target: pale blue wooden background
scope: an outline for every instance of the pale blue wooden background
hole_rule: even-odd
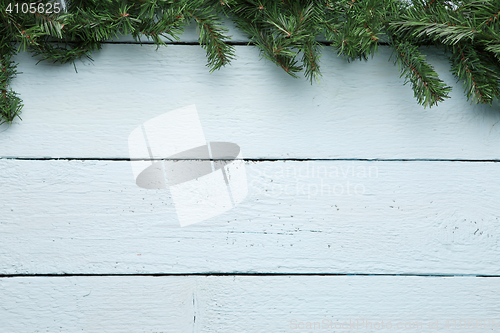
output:
[[[274,65],[259,58],[258,50],[250,46],[236,46],[237,59],[231,66],[209,75],[203,50],[199,46],[173,45],[155,51],[156,46],[109,43],[90,61],[77,62],[78,75],[72,65],[35,64],[37,60],[24,53],[17,55],[20,74],[13,85],[25,102],[22,118],[0,134],[0,171],[2,183],[0,198],[0,332],[299,332],[298,322],[342,323],[351,320],[399,323],[422,322],[424,326],[409,331],[429,331],[428,325],[438,320],[438,332],[456,331],[452,321],[471,320],[493,330],[493,319],[500,319],[499,213],[500,185],[500,107],[470,105],[449,70],[449,63],[439,50],[427,49],[428,58],[446,83],[454,87],[451,98],[435,108],[424,109],[416,104],[410,86],[404,86],[397,69],[389,60],[390,50],[384,46],[373,60],[348,64],[327,47],[323,52],[321,85],[292,79]],[[133,129],[148,119],[190,104],[196,104],[206,139],[238,143],[244,155],[249,187],[248,198],[234,209],[202,223],[180,228],[169,191],[144,190],[135,185],[128,159],[127,137]],[[362,195],[335,194],[315,191],[323,183],[346,186],[347,182],[364,186]],[[363,177],[350,171],[375,168],[377,176]],[[363,326],[340,331],[382,331]],[[322,174],[320,170],[342,170],[338,176]],[[183,40],[194,41],[194,29],[190,29]],[[318,331],[335,331],[331,326]]]

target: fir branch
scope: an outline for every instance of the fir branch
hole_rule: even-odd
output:
[[[237,26],[247,34],[252,42],[260,49],[260,53],[263,58],[267,59],[283,69],[286,73],[295,78],[298,77],[296,73],[301,71],[302,67],[298,65],[298,61],[295,59],[298,53],[291,50],[293,43],[287,27],[289,24],[281,11],[284,5],[273,2],[257,1],[250,0],[248,1],[241,1],[235,6],[234,11],[237,15],[235,19]],[[278,17],[274,22],[271,18],[275,18]]]
[[[470,98],[475,103],[486,103],[491,105],[494,98],[500,96],[500,73],[486,63],[484,58],[471,46],[466,44],[453,46],[453,52],[450,58],[452,65],[452,73],[460,80],[462,80],[468,101]]]
[[[131,34],[135,39],[140,41],[141,36],[144,35],[148,39],[152,39],[155,44],[160,45],[165,45],[165,44],[161,37],[165,38],[172,42],[175,41],[179,41],[179,35],[184,32],[185,19],[183,15],[182,8],[177,7],[170,4],[160,4],[155,1],[150,0],[148,1],[144,1],[140,6],[137,17],[140,22],[136,30]]]
[[[379,39],[367,25],[360,26],[350,20],[342,27],[340,32],[334,36],[332,46],[336,47],[339,54],[344,56],[349,61],[358,59],[361,60],[367,60],[369,55],[374,55],[378,47],[378,41]]]
[[[49,15],[44,14],[36,12],[37,13],[31,14],[35,16],[35,25],[39,27],[41,31],[50,36],[57,38],[62,38],[62,30],[63,26],[60,20],[57,18],[55,14]]]
[[[362,60],[367,60],[369,55],[373,56],[377,51],[379,39],[384,26],[383,22],[386,11],[385,7],[387,4],[377,0],[359,1],[346,0],[342,1],[338,1],[334,6],[331,2],[328,7],[330,19],[329,22],[333,22],[333,27],[326,31],[326,35],[333,41],[332,45],[337,49],[339,55],[343,55],[346,60],[351,61],[357,59]]]
[[[305,69],[305,76],[312,81],[320,78],[319,63],[319,56],[320,45],[315,41],[315,37],[324,29],[325,20],[321,17],[324,10],[319,9],[315,1],[278,2],[261,0],[257,1],[248,0],[246,1],[238,1],[237,5],[233,7],[233,12],[237,15],[235,21],[238,27],[247,33],[250,39],[261,50],[261,56],[273,62],[287,73],[293,77],[299,77],[295,74]],[[302,53],[302,66],[297,59],[298,53]]]
[[[494,54],[495,58],[496,56],[500,61],[500,43],[490,43],[484,48],[488,51]]]
[[[10,59],[14,51],[9,45],[10,41],[6,41],[5,37],[0,39],[0,113],[0,125],[6,123],[11,124],[16,117],[20,119],[20,114],[23,107],[22,101],[15,92],[9,88],[10,81],[17,75],[16,69],[17,65]]]
[[[494,29],[498,31],[499,27],[500,19],[500,2],[496,1],[488,1],[489,6],[481,5],[481,10],[476,15],[476,19],[482,21],[479,26],[479,29],[487,27]]]
[[[297,73],[301,71],[302,67],[298,65],[298,62],[295,58],[298,53],[291,50],[284,45],[281,40],[276,40],[272,34],[262,31],[258,31],[256,25],[251,25],[251,29],[253,28],[257,33],[257,37],[254,41],[261,52],[261,56],[273,62],[278,66],[282,68],[286,73],[295,78],[298,78]]]
[[[418,51],[418,47],[423,44],[443,46],[451,51],[452,72],[464,83],[467,97],[474,102],[491,104],[494,98],[499,97],[500,57],[500,0],[297,0],[293,1],[257,0],[68,0],[65,12],[60,14],[20,13],[6,12],[8,2],[0,0],[0,60],[5,71],[0,74],[0,122],[10,122],[19,115],[22,106],[19,98],[8,86],[15,73],[16,65],[10,60],[16,49],[28,51],[39,59],[63,63],[72,62],[81,57],[89,57],[100,49],[103,42],[128,34],[140,42],[143,36],[151,40],[158,46],[166,45],[165,40],[176,41],[190,20],[197,23],[200,33],[199,42],[206,51],[211,72],[226,65],[235,57],[234,47],[228,44],[227,28],[222,25],[220,18],[222,14],[236,22],[237,27],[248,35],[250,42],[259,48],[261,56],[273,62],[291,76],[296,77],[301,70],[311,82],[321,76],[320,70],[321,44],[317,42],[319,36],[326,37],[336,51],[348,61],[367,58],[376,54],[382,35],[388,37],[389,44],[395,51],[396,59],[406,83],[411,82],[418,103],[431,107],[447,98],[450,90]],[[35,4],[43,0],[33,0]]]
[[[303,52],[303,56],[302,61],[304,65],[305,69],[305,76],[312,82],[314,79],[319,82],[319,79],[321,75],[319,62],[319,58],[322,56],[319,53],[321,46],[319,43],[314,40],[310,40],[310,41],[306,43],[301,47],[301,51]]]
[[[425,57],[421,54],[417,47],[406,42],[397,42],[393,42],[394,54],[401,73],[400,77],[405,76],[405,84],[410,82],[416,98],[419,104],[423,105],[424,107],[437,105],[438,102],[442,102],[445,98],[449,98],[448,94],[452,88],[447,86],[439,78],[432,66],[425,61]]]
[[[89,41],[82,41],[78,42],[72,42],[58,45],[54,43],[45,43],[37,45],[32,45],[28,51],[39,58],[38,62],[45,61],[51,61],[54,63],[58,62],[62,64],[70,62],[74,63],[74,61],[83,57],[87,58],[89,60],[93,61],[91,54],[101,48],[101,43]]]
[[[419,37],[426,36],[435,41],[439,40],[442,44],[452,45],[465,40],[469,40],[472,41],[478,32],[473,27],[453,24],[449,23],[432,22],[405,21],[401,22],[395,22],[390,24],[398,28],[397,33],[402,33],[406,31],[410,31],[414,37]]]
[[[207,50],[208,64],[211,72],[219,69],[229,63],[235,58],[234,47],[224,42],[230,38],[225,33],[229,30],[222,26],[218,16],[208,9],[202,9],[198,8],[185,10],[185,13],[197,23],[200,30],[200,45]]]

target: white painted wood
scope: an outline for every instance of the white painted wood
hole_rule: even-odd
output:
[[[238,58],[230,66],[210,75],[206,66],[205,51],[198,46],[169,45],[165,47],[111,44],[95,55],[95,63],[77,62],[78,75],[71,65],[38,64],[26,54],[16,56],[21,74],[12,83],[25,102],[21,120],[8,129],[0,128],[0,274],[110,274],[240,272],[320,274],[324,273],[470,275],[499,275],[499,164],[490,162],[408,161],[307,161],[246,162],[249,196],[236,208],[204,222],[181,228],[168,190],[147,190],[136,187],[128,161],[44,161],[1,159],[11,157],[129,158],[127,139],[132,130],[149,119],[190,104],[196,104],[206,140],[234,142],[242,148],[243,157],[254,159],[382,159],[497,160],[500,155],[499,106],[470,106],[449,71],[449,63],[438,50],[425,50],[446,84],[454,86],[452,98],[436,108],[426,110],[416,104],[410,86],[403,86],[397,68],[388,60],[391,50],[382,46],[380,55],[369,61],[348,64],[328,48],[323,49],[321,85],[293,79],[268,61],[260,60],[256,47],[235,46]],[[457,331],[443,328],[447,319],[499,320],[500,286],[498,278],[452,278],[384,276],[206,276],[132,277],[87,277],[0,278],[0,332],[293,332],[290,320],[305,323],[326,320],[342,322],[352,319],[393,322],[439,322],[439,332]],[[181,41],[197,42],[194,26],[190,25]],[[234,41],[246,40],[236,34]]]
[[[426,277],[332,276],[228,276],[108,277],[96,277],[16,278],[0,279],[0,290],[2,297],[0,308],[0,328],[5,332],[193,332],[293,332],[297,331],[388,332],[392,331],[429,332],[455,332],[461,329],[453,327],[453,319],[464,328],[468,320],[472,320],[463,331],[475,332],[492,331],[491,319],[499,323],[500,282],[499,278],[452,277],[448,278]],[[363,320],[363,324],[350,329],[323,328],[314,330],[305,330],[307,323],[319,322],[323,325],[340,325],[350,321]],[[421,329],[395,330],[396,325],[415,324],[423,323]],[[429,323],[435,325],[437,320],[438,329],[429,329]],[[385,329],[375,329],[383,320]],[[445,328],[446,320],[450,320],[451,327]],[[387,329],[388,322],[393,325],[393,329]],[[484,328],[490,319],[489,329]],[[471,326],[479,323],[481,328]]]
[[[73,273],[175,273],[230,272],[434,274],[500,274],[500,261],[498,199],[500,184],[500,164],[477,162],[392,162],[334,161],[296,162],[288,161],[246,163],[249,193],[244,201],[232,210],[200,223],[181,228],[168,190],[146,190],[135,185],[130,163],[126,161],[46,161],[0,160],[2,183],[0,190],[0,274]]]
[[[405,332],[457,332],[456,328],[446,329],[444,325],[447,319],[474,319],[499,318],[500,279],[407,277],[313,276],[284,276],[282,277],[228,277],[220,278],[208,277],[202,286],[206,288],[210,302],[199,302],[205,307],[197,310],[202,313],[200,325],[200,332],[295,332],[299,331],[330,332]],[[331,324],[348,322],[351,320],[364,320],[365,324],[349,329],[327,328],[323,326],[315,330],[307,329],[307,322],[318,322]],[[415,323],[422,322],[422,329],[397,330],[397,324]],[[434,323],[437,319],[439,325],[439,329],[429,329],[429,323]],[[375,323],[384,321],[384,329],[377,329]],[[484,328],[474,329],[470,326],[470,331],[481,332]],[[393,325],[392,329],[386,329],[388,321]],[[300,329],[299,322],[304,322],[304,329]],[[368,326],[368,321],[374,325],[372,329]],[[221,282],[215,286],[214,280]]]
[[[471,106],[463,95],[462,88],[449,73],[449,63],[439,52],[428,50],[429,58],[447,84],[454,86],[452,97],[437,108],[425,109],[416,104],[410,86],[403,86],[397,67],[388,61],[391,51],[381,46],[380,55],[366,62],[347,63],[336,55],[333,50],[326,48],[321,59],[323,77],[320,84],[310,84],[306,79],[293,79],[269,61],[259,59],[259,50],[250,46],[236,46],[237,59],[231,66],[210,74],[206,65],[205,51],[199,47],[174,45],[158,49],[150,45],[106,45],[95,55],[95,63],[77,62],[78,75],[71,64],[62,66],[44,63],[35,66],[36,60],[25,54],[18,54],[20,75],[13,81],[13,88],[20,93],[25,103],[22,120],[0,134],[0,157],[65,157],[128,158],[127,139],[131,131],[146,120],[187,105],[196,104],[206,140],[235,142],[242,147],[243,156],[249,158],[344,158],[417,159],[498,159],[500,155],[500,114],[498,106]]]
[[[193,299],[196,288],[196,279],[188,277],[157,278],[153,277],[94,277],[48,278],[0,278],[0,294],[2,300],[0,306],[0,331],[9,333],[48,332],[175,332],[181,333],[192,332],[194,316]]]

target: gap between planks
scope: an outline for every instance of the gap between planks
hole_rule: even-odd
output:
[[[113,273],[106,273],[102,274],[92,273],[78,273],[56,274],[0,274],[0,278],[34,277],[116,277],[132,277],[149,276],[156,277],[179,276],[262,276],[364,276],[387,277],[466,277],[489,278],[498,278],[500,275],[495,275],[459,274],[402,274],[352,273],[281,273],[248,273],[216,272],[212,273],[208,272],[203,273],[145,273],[141,274]]]
[[[404,159],[398,158],[400,159],[360,158],[243,158],[242,161],[253,162],[261,162],[294,161],[298,162],[309,161],[344,161],[379,162],[459,162],[482,163],[495,163],[500,162],[500,159],[423,159],[410,158]],[[31,157],[7,157],[0,157],[0,160],[20,160],[43,161],[120,161],[129,162],[133,160],[136,161],[154,161],[173,160],[177,161],[192,160],[202,161],[205,160],[215,160],[213,159],[175,159],[163,158],[141,159],[119,158],[108,158],[86,157],[41,157],[37,158]],[[236,157],[235,159],[217,159],[217,161],[232,160],[241,160]]]

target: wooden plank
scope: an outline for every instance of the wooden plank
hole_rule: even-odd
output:
[[[485,329],[486,319],[495,319],[498,325],[500,314],[500,279],[407,277],[313,276],[285,276],[281,277],[222,277],[220,285],[213,282],[217,278],[209,277],[203,286],[210,302],[202,302],[198,311],[202,313],[200,325],[203,332],[239,331],[268,332],[324,331],[331,332],[387,332],[394,331],[427,332],[431,331],[446,332],[457,331],[456,327],[445,328],[446,320],[456,320],[458,327],[460,320],[481,320],[482,328],[467,326],[473,331],[479,332]],[[397,329],[399,325],[414,325],[415,329]],[[358,326],[345,325],[351,321],[364,321]],[[322,327],[314,329],[314,322],[320,322]],[[343,328],[339,330],[338,324],[344,324]],[[439,329],[434,329],[437,320]],[[388,328],[388,323],[392,323],[392,328]],[[489,330],[493,329],[490,321]],[[313,324],[308,328],[307,322]]]
[[[462,278],[371,276],[222,276],[104,277],[17,278],[0,279],[1,304],[0,309],[0,328],[6,332],[77,332],[283,332],[308,331],[307,325],[319,322],[322,326],[312,331],[378,332],[401,331],[420,332],[424,331],[455,332],[462,324],[462,329],[474,332],[496,330],[500,321],[500,278]],[[394,330],[399,326],[407,325],[406,329]],[[350,326],[348,321],[354,322],[356,326]],[[343,329],[334,328],[343,324]]]
[[[307,158],[450,159],[498,160],[500,153],[500,113],[497,106],[470,106],[462,93],[462,89],[449,72],[449,62],[437,51],[428,50],[429,59],[447,84],[454,86],[452,97],[436,108],[424,109],[416,104],[410,86],[404,86],[396,67],[388,61],[391,51],[383,46],[379,55],[367,62],[348,63],[337,56],[333,50],[326,48],[321,59],[323,77],[320,84],[310,84],[306,79],[293,79],[272,63],[259,59],[259,50],[250,46],[236,46],[237,58],[230,67],[209,74],[204,51],[198,46],[171,46],[156,50],[152,45],[105,45],[102,51],[96,54],[94,63],[77,62],[78,75],[70,64],[64,66],[41,63],[36,66],[36,60],[23,53],[16,56],[21,74],[14,80],[13,87],[24,99],[23,121],[18,121],[10,128],[0,133],[0,157],[56,157],[129,158],[127,139],[134,128],[153,117],[192,104],[196,104],[205,136],[210,141],[225,141],[238,143],[245,158]]]
[[[192,332],[194,314],[193,309],[193,295],[196,290],[196,282],[194,278],[184,277],[173,277],[162,279],[151,277],[75,277],[71,278],[0,278],[0,293],[2,297],[0,308],[0,329],[4,332],[79,332]]]
[[[0,160],[0,174],[2,178],[0,214],[0,274],[70,273],[174,273],[229,272],[326,273],[440,274],[500,274],[499,220],[498,205],[500,182],[500,164],[491,162],[457,162],[305,161],[249,162],[245,165],[249,195],[233,209],[200,223],[181,228],[169,190],[146,190],[135,185],[130,161],[66,161]]]

